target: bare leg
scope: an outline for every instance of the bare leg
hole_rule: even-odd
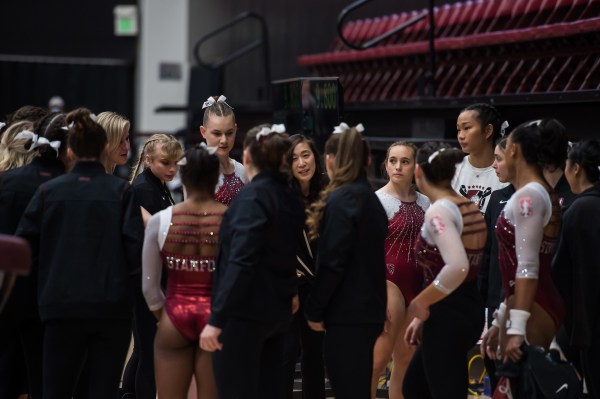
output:
[[[191,343],[180,334],[172,323],[166,312],[167,311],[163,311],[156,335],[154,347],[155,359],[155,369],[157,392],[159,398],[177,399],[186,399],[194,367],[194,358],[195,344]]]
[[[400,321],[404,319],[405,307],[404,298],[399,289],[394,283],[387,281],[387,314],[389,319],[387,329],[383,331],[376,341],[374,348],[373,371],[371,389],[371,397],[374,399],[376,395],[377,386],[379,378],[385,369],[393,353],[395,342],[398,338],[402,322]]]
[[[195,376],[197,391],[197,399],[217,399],[218,395],[212,365],[211,353],[203,351],[197,346],[195,356]]]

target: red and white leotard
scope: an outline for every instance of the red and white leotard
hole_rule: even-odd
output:
[[[378,189],[376,193],[384,208],[388,217],[388,231],[385,242],[386,279],[396,285],[400,290],[407,305],[418,294],[422,287],[423,281],[423,273],[417,266],[414,250],[416,240],[423,224],[425,212],[430,204],[429,198],[417,192],[417,200],[413,202],[404,202]]]
[[[247,182],[244,166],[233,159],[234,168],[234,172],[230,174],[226,174],[220,173],[218,181],[215,190],[215,199],[223,204],[228,206],[235,197]]]
[[[464,283],[474,282],[477,277],[481,262],[484,248],[474,249],[465,248],[462,240],[463,236],[485,232],[487,229],[484,220],[478,209],[468,209],[473,206],[469,200],[458,204],[446,199],[442,199],[435,202],[426,212],[425,221],[415,247],[419,266],[423,267],[424,275],[424,282],[428,285],[432,283],[442,292],[449,294]],[[474,222],[464,223],[464,218],[473,215],[481,216]]]
[[[217,243],[218,229],[222,217],[222,213],[172,213],[172,206],[152,216],[146,229],[142,263],[143,271],[142,287],[149,310],[154,311],[164,307],[170,319],[182,336],[191,341],[197,340],[210,315],[212,280],[212,274],[215,268],[215,256],[199,256],[196,249],[194,254],[188,254],[191,246],[199,247],[205,245],[215,246]],[[161,275],[163,264],[167,272],[167,281],[166,298],[160,287]],[[171,252],[164,251],[165,244],[170,244]]]
[[[538,285],[534,301],[540,305],[552,318],[557,327],[561,324],[565,316],[565,305],[552,280],[551,273],[551,264],[556,248],[558,237],[549,237],[544,234],[545,227],[560,223],[560,207],[555,193],[550,194],[541,184],[533,182],[527,184],[512,195],[498,219],[496,226],[496,233],[499,249],[499,263],[502,275],[503,289],[507,298],[514,295],[515,278],[527,278],[538,279]]]

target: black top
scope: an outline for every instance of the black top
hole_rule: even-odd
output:
[[[131,289],[129,275],[132,270],[140,267],[141,252],[143,240],[143,224],[139,207],[134,195],[134,190],[127,181],[105,173],[103,166],[98,162],[78,162],[70,173],[63,175],[41,185],[35,193],[24,214],[17,230],[17,235],[24,237],[30,242],[33,252],[38,254],[38,303],[42,320],[65,318],[119,318],[126,319],[131,317]]]
[[[148,167],[136,177],[132,184],[136,191],[136,197],[140,206],[147,210],[152,215],[174,204],[171,194],[165,183],[161,182],[151,171]]]
[[[561,211],[564,213],[573,202],[577,196],[572,192],[565,175],[563,174],[555,186],[554,189],[558,197],[559,204],[561,207]]]
[[[260,172],[239,193],[231,203],[223,218],[220,228],[216,270],[213,277],[212,312],[209,322],[213,326],[222,327],[230,317],[262,321],[283,321],[291,319],[291,301],[297,289],[297,279],[295,270],[297,247],[300,241],[305,218],[303,203],[288,185],[285,175],[266,172]]]
[[[583,349],[597,344],[600,339],[600,263],[598,259],[598,246],[600,242],[600,188],[596,186],[581,193],[573,202],[563,216],[563,226],[552,268],[555,285],[564,298],[567,308],[567,317],[565,321],[566,330],[570,337],[570,342],[573,347]]]
[[[308,320],[330,324],[361,323],[383,323],[386,318],[386,289],[384,241],[387,233],[388,221],[384,208],[370,186],[365,176],[361,176],[355,182],[341,187],[330,193],[320,223],[317,262],[317,276],[305,307],[305,315]]]
[[[28,204],[38,187],[43,183],[66,172],[64,164],[57,160],[47,160],[37,157],[35,157],[30,164],[14,169],[6,171],[0,173],[0,233],[9,234],[14,234],[17,228],[20,219]]]
[[[492,192],[484,217],[488,231],[482,261],[478,277],[478,287],[484,301],[486,307],[493,308],[497,308],[504,299],[504,294],[502,290],[502,278],[499,266],[498,255],[498,244],[495,232],[495,227],[499,216],[508,201],[515,191],[514,186],[511,184],[503,188]]]
[[[27,165],[0,173],[0,233],[14,235],[22,215],[38,187],[43,183],[66,172],[64,164],[56,159],[47,159],[36,157]],[[33,269],[29,276],[18,276],[9,299],[3,312],[7,313],[12,312],[18,313],[22,316],[29,315],[37,315],[37,291],[36,287],[37,275]],[[34,265],[37,259],[33,259]]]

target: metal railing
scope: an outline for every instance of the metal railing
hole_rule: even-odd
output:
[[[350,48],[356,50],[364,50],[375,46],[385,40],[422,20],[429,16],[429,43],[430,67],[429,76],[426,77],[430,87],[431,96],[435,98],[435,73],[436,69],[435,54],[435,30],[434,7],[434,0],[429,0],[429,5],[428,10],[405,22],[385,32],[380,35],[365,42],[357,44],[351,42],[344,36],[343,27],[345,20],[350,13],[360,8],[374,0],[359,0],[352,3],[343,9],[338,16],[337,28],[338,36],[343,43]]]
[[[269,35],[267,26],[263,17],[253,12],[244,12],[239,14],[229,21],[200,38],[194,47],[193,53],[196,60],[197,64],[212,69],[219,69],[248,53],[258,48],[262,47],[263,51],[263,57],[265,76],[265,90],[269,87],[271,80],[269,40]],[[204,61],[200,54],[200,50],[203,44],[214,37],[240,23],[248,19],[253,19],[259,21],[261,32],[259,38],[247,44],[235,51],[211,62]],[[268,96],[269,90],[266,90]]]

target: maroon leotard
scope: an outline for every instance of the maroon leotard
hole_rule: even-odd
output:
[[[416,201],[412,202],[402,202],[394,198],[399,205],[397,211],[392,218],[388,220],[388,231],[385,242],[386,279],[396,285],[400,290],[404,298],[406,304],[409,304],[422,288],[423,282],[423,273],[417,266],[414,250],[416,241],[423,223],[425,211]]]
[[[552,280],[551,273],[551,264],[556,248],[557,238],[551,238],[544,235],[540,246],[539,257],[538,285],[534,300],[539,305],[550,315],[557,327],[561,325],[565,317],[566,313],[565,305]],[[518,262],[515,247],[515,227],[506,219],[504,209],[500,215],[496,224],[496,234],[498,242],[498,248],[499,264],[502,275],[502,283],[504,292],[507,298],[511,297],[514,293],[514,287]],[[560,208],[556,196],[553,192],[550,196],[552,207],[552,215],[549,224],[560,222]]]
[[[167,284],[165,304],[165,309],[170,319],[182,336],[191,341],[196,341],[210,316],[210,309],[212,282],[212,276],[215,266],[215,257],[210,257],[194,255],[184,255],[173,252],[168,252],[163,249],[160,253],[167,271]],[[216,239],[220,222],[210,222],[182,220],[177,216],[193,216],[199,219],[208,216],[222,216],[222,214],[210,213],[173,213],[169,235],[165,240],[165,244],[171,243],[170,248],[177,249],[177,244],[186,245],[216,245]],[[187,226],[193,226],[209,227],[209,229],[198,230]]]
[[[223,204],[228,206],[235,197],[244,186],[245,184],[243,180],[235,172],[230,174],[223,174],[223,184],[217,188],[215,195],[215,199]]]
[[[445,265],[443,258],[436,247],[428,243],[422,235],[419,234],[415,247],[418,265],[423,268],[423,276],[425,284],[428,285],[432,283],[441,270]],[[462,284],[473,282],[477,279],[482,258],[484,248],[476,249],[465,249],[469,264],[469,271]],[[483,218],[481,220],[463,225],[463,230],[461,237],[476,233],[480,233],[487,230]],[[472,203],[469,201],[456,204],[459,208],[463,217],[479,213],[479,210],[468,210],[463,211],[463,209]]]

